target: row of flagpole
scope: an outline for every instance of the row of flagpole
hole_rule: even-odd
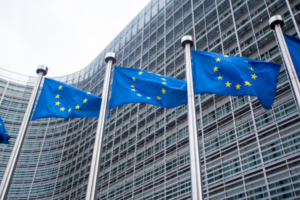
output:
[[[286,43],[284,37],[282,29],[283,23],[282,17],[280,15],[276,15],[272,17],[271,17],[269,21],[270,28],[275,31],[284,60],[286,65],[287,71],[289,75],[290,80],[293,88],[294,94],[296,98],[298,107],[299,110],[300,108],[300,86],[297,74],[290,54]]]
[[[112,66],[116,61],[115,57],[115,53],[107,53],[105,57],[105,60],[107,64],[105,75],[104,83],[102,93],[102,103],[99,116],[97,129],[95,137],[95,142],[93,152],[92,160],[89,174],[89,178],[87,190],[86,195],[86,200],[91,200],[96,199],[97,194],[98,176],[100,164],[102,147],[103,142],[104,130],[107,107],[108,96],[109,94],[109,89],[111,73]]]
[[[184,47],[185,49],[186,70],[186,74],[188,93],[188,119],[189,135],[190,157],[191,185],[192,183],[192,199],[196,199],[203,200],[202,174],[201,173],[201,164],[199,151],[198,136],[197,123],[195,103],[194,91],[192,71],[191,60],[191,48],[193,44],[192,36],[184,36],[181,41],[183,49]]]
[[[184,36],[181,41],[184,49],[185,47],[186,73],[188,91],[188,113],[189,135],[191,176],[192,190],[192,199],[203,200],[203,193],[201,167],[199,151],[198,136],[195,103],[194,100],[194,90],[192,74],[191,57],[191,48],[193,44],[192,36]],[[97,196],[98,177],[104,132],[105,120],[109,91],[111,73],[113,65],[116,61],[115,54],[110,52],[106,54],[105,59],[107,64],[102,95],[102,103],[99,116],[97,129],[96,133],[92,159],[89,175],[89,179],[86,194],[86,200],[95,200]],[[30,119],[42,78],[47,74],[48,70],[46,66],[40,65],[37,69],[38,78],[31,95],[27,109],[18,134],[0,186],[0,200],[6,199],[9,192],[9,190],[18,161],[22,148]],[[271,29],[275,30],[279,44],[287,69],[298,105],[300,109],[300,86],[298,78],[289,52],[281,29],[283,22],[281,15],[277,15],[270,18],[269,23]]]
[[[13,177],[18,161],[21,152],[28,126],[32,113],[32,112],[35,102],[42,78],[46,75],[48,71],[48,67],[43,65],[39,65],[41,66],[38,66],[36,72],[38,76],[37,80],[32,92],[26,111],[19,131],[12,151],[11,155],[1,182],[0,189],[0,196],[1,200],[2,200],[6,199],[9,191],[10,186],[12,182]]]

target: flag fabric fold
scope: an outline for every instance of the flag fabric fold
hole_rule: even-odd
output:
[[[120,106],[130,103],[142,103],[151,104],[162,107],[167,108],[173,108],[187,103],[187,85],[186,81],[153,73],[144,70],[129,68],[119,67],[115,66],[114,71],[113,82],[110,103],[110,108],[114,108]]]
[[[36,107],[32,120],[43,118],[53,117],[58,118],[76,118],[95,117],[99,117],[100,108],[102,99],[96,95],[93,94],[64,83],[51,79],[45,77],[43,87]]]
[[[6,131],[4,124],[4,123],[1,117],[0,118],[0,143],[5,144],[10,144],[9,142],[10,136]]]
[[[299,80],[300,78],[300,39],[297,38],[286,34],[284,34],[284,37],[286,41],[287,46],[289,51],[295,68],[298,78]]]
[[[222,95],[239,96],[248,95],[257,97],[262,105],[266,109],[270,109],[273,104],[276,92],[277,84],[277,80],[281,66],[277,64],[242,57],[230,56],[215,53],[198,51],[192,51],[193,73],[194,90],[195,94],[213,93]]]

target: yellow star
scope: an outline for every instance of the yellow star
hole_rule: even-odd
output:
[[[144,73],[141,71],[140,70],[139,75],[142,75]]]
[[[163,94],[166,92],[165,89],[163,89],[161,90]]]
[[[137,80],[135,78],[135,77],[132,77],[133,81]]]
[[[60,111],[64,111],[65,109],[63,106],[61,109],[60,107]]]
[[[252,76],[252,78],[256,80],[257,76],[254,74],[250,75]]]
[[[160,74],[156,74],[158,76],[162,76]]]
[[[56,98],[59,98],[61,96],[58,94],[57,93]]]
[[[149,97],[147,97],[147,99],[152,99]]]
[[[242,85],[237,84],[236,87],[236,89],[240,89],[240,86]]]
[[[59,90],[61,90],[63,86],[60,85],[59,88]]]
[[[244,62],[248,63],[248,61],[244,60]]]
[[[67,111],[70,113],[71,112],[71,108]]]
[[[136,86],[132,85],[130,86],[133,88]]]
[[[215,66],[215,68],[213,68],[214,72],[218,71],[218,67]]]
[[[55,105],[59,105],[58,106],[61,104],[58,100],[58,103],[57,101]]]
[[[90,93],[92,92],[87,92],[88,95],[92,94]]]
[[[222,59],[218,58],[217,57],[216,62],[220,62],[220,60]]]
[[[0,126],[2,125],[1,123]]]
[[[79,110],[80,106],[78,105],[74,108],[77,110]]]
[[[135,89],[131,89],[131,91],[137,91]]]
[[[250,69],[251,71],[255,71],[254,70],[251,66]]]
[[[168,83],[164,82],[162,84],[166,85]]]
[[[229,83],[229,80],[226,84],[225,82],[226,86],[226,87],[230,87],[231,83]]]
[[[158,95],[157,98],[158,100],[162,100],[161,99]]]
[[[219,78],[219,80],[223,78],[219,75],[218,80]]]
[[[137,94],[137,96],[141,96],[141,94]]]
[[[223,56],[227,58],[228,56],[229,55],[225,55]]]
[[[83,102],[86,103],[87,103],[88,99],[84,99]]]
[[[166,81],[165,77],[164,79],[163,77],[162,80]]]
[[[247,81],[245,81],[245,86],[251,86],[251,83]]]

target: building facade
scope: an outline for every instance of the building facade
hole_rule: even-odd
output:
[[[75,73],[55,79],[75,86],[101,96],[105,69],[104,55],[110,51],[116,53],[117,65],[142,69],[156,73],[185,80],[185,68],[184,51],[180,42],[182,35],[192,35],[195,42],[193,49],[269,61],[281,64],[282,68],[279,76],[276,96],[273,108],[264,111],[257,98],[248,96],[232,97],[208,94],[196,95],[197,120],[204,191],[204,198],[209,199],[300,199],[300,118],[299,113],[274,32],[269,28],[268,21],[271,16],[278,14],[283,16],[285,23],[282,31],[297,37],[300,23],[300,1],[294,0],[152,0],[102,52],[85,68]],[[143,104],[129,104],[111,110],[111,117],[106,122],[98,187],[98,199],[132,199],[139,200],[162,199],[191,199],[187,105],[169,109]],[[53,118],[31,121],[9,194],[9,200],[46,199],[84,199],[86,191],[98,118],[74,119],[58,119]],[[10,145],[0,145],[0,178],[2,178],[27,106],[36,78],[21,75],[0,69],[0,115],[3,119],[8,133],[12,136]]]

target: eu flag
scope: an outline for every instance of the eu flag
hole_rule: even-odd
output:
[[[183,104],[187,104],[187,85],[186,81],[153,73],[146,71],[132,68],[114,67],[114,73],[112,91],[110,103],[110,108],[114,108],[125,104],[132,103],[142,103],[151,104],[162,107],[167,108],[173,108]]]
[[[284,34],[284,35],[286,42],[288,48],[294,65],[298,78],[300,78],[300,39],[294,37],[286,34]]]
[[[0,116],[0,143],[6,144],[10,144],[9,142],[10,136],[6,131],[2,118]]]
[[[51,79],[45,78],[43,87],[35,110],[32,120],[43,118],[53,117],[60,118],[74,118],[95,117],[99,117],[100,108],[102,99],[95,95],[67,84]]]
[[[276,92],[277,80],[281,66],[277,64],[241,57],[229,56],[215,53],[198,51],[192,51],[193,71],[194,90],[195,94],[213,93],[223,95],[238,96],[249,95],[258,97],[259,101],[265,109],[269,109],[273,104]]]

